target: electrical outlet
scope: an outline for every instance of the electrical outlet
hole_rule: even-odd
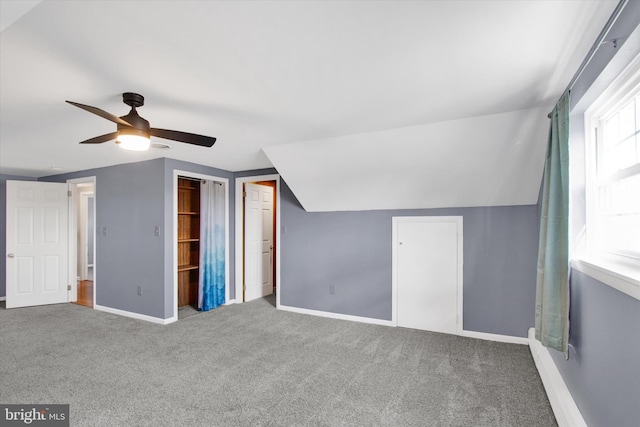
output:
[[[329,288],[329,292],[331,295],[335,295],[335,285],[330,285]]]
[[[143,290],[142,286],[138,286],[137,289],[137,295],[142,296],[143,294]]]
[[[102,228],[102,234],[103,236],[107,236],[108,232],[107,228],[108,227],[104,226]]]

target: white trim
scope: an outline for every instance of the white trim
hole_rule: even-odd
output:
[[[398,243],[397,229],[399,223],[418,222],[444,222],[455,223],[457,226],[457,247],[458,251],[457,258],[457,308],[456,335],[463,335],[463,265],[464,261],[463,256],[463,216],[394,216],[392,219],[392,324],[397,327],[397,299],[398,285],[397,281],[398,267],[397,269],[398,261],[397,249]]]
[[[586,259],[571,259],[571,267],[605,284],[640,301],[640,279],[631,276],[634,272],[637,276],[639,274],[630,268],[628,274],[621,274],[621,271],[624,271],[619,264],[611,266],[604,262],[599,262],[598,260]]]
[[[177,218],[178,214],[178,176],[182,176],[197,179],[214,181],[223,183],[225,188],[225,301],[229,301],[229,287],[230,283],[229,276],[230,253],[229,206],[229,179],[210,175],[206,175],[188,171],[173,169],[173,243],[172,247],[173,253],[173,261],[171,266],[173,273],[174,291],[173,295],[174,301],[174,315],[169,319],[178,319],[178,273],[177,269],[178,257],[178,222]]]
[[[460,335],[466,337],[490,341],[514,344],[529,345],[529,339],[525,337],[521,337],[504,335],[472,331],[463,330]]]
[[[66,182],[71,192],[69,215],[69,277],[76,280],[70,280],[71,290],[69,293],[69,301],[77,301],[77,240],[77,213],[76,202],[78,198],[78,184],[91,183],[93,188],[94,206],[93,214],[94,232],[98,229],[96,221],[98,200],[97,193],[96,176],[81,177],[83,178],[68,179]],[[93,267],[93,307],[96,308],[97,288],[97,269],[98,261],[96,255],[97,236],[94,234],[93,243],[93,258],[94,262]]]
[[[547,348],[543,347],[541,343],[535,339],[535,331],[533,327],[529,331],[528,338],[530,350],[541,378],[559,427],[587,427],[587,426],[571,394],[564,381]]]
[[[231,305],[236,303],[236,300],[235,299],[231,299],[231,300],[225,302],[223,305]]]
[[[280,310],[280,284],[281,280],[280,273],[281,246],[280,219],[281,212],[280,195],[280,174],[269,174],[267,175],[258,175],[243,177],[239,177],[235,179],[235,281],[234,285],[235,293],[235,302],[239,304],[244,302],[237,292],[241,292],[243,272],[243,265],[242,261],[243,257],[243,201],[242,194],[243,184],[259,181],[276,181],[276,195],[275,199],[276,209],[276,228],[274,232],[276,237],[276,308]]]
[[[316,310],[287,306],[280,305],[278,309],[285,311],[328,318],[351,321],[386,326],[395,326],[392,321],[372,318],[349,315],[337,313]]]
[[[0,301],[6,301],[6,296],[2,296],[1,298],[0,296]]]
[[[166,325],[174,322],[177,320],[176,316],[170,318],[164,319],[123,310],[113,308],[99,305],[94,305],[94,309],[100,311],[118,315],[135,319],[149,322],[162,325]]]

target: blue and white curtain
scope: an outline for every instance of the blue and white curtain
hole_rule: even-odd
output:
[[[224,184],[212,181],[202,181],[201,186],[201,213],[200,236],[200,259],[198,305],[198,310],[207,311],[225,303],[225,191]]]

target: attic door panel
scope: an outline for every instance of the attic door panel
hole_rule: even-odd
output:
[[[398,294],[397,306],[398,326],[447,333],[456,333],[457,319],[457,298],[458,244],[456,223],[428,222],[400,222],[398,226],[398,262],[397,266]]]

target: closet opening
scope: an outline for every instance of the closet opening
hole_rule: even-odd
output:
[[[176,320],[213,309],[229,301],[229,265],[228,244],[229,239],[228,224],[228,179],[178,171],[174,171],[175,199],[174,233],[175,243],[175,307],[174,316]]]

